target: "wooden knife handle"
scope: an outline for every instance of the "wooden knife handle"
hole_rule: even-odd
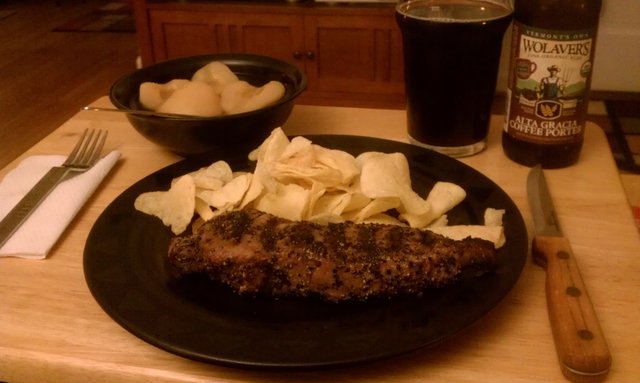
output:
[[[534,260],[545,264],[547,269],[546,290],[549,317],[556,348],[564,376],[571,381],[578,382],[595,382],[604,380],[611,366],[611,355],[569,243],[565,237],[534,237],[532,249]]]

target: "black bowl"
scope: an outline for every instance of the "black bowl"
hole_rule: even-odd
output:
[[[167,117],[147,116],[127,113],[127,118],[138,132],[151,141],[185,157],[198,157],[213,154],[225,155],[229,153],[248,152],[264,141],[272,130],[280,126],[288,119],[296,99],[306,88],[306,76],[297,66],[270,57],[248,54],[215,54],[181,58],[163,62],[140,69],[117,80],[110,89],[110,100],[118,109],[131,110],[144,110],[139,100],[139,85],[147,81],[165,83],[173,79],[190,79],[197,70],[213,61],[222,61],[240,78],[255,86],[261,86],[272,80],[281,81],[285,86],[285,95],[277,102],[264,108],[250,112],[214,117]]]

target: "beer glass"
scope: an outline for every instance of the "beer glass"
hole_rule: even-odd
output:
[[[455,157],[472,155],[484,149],[489,126],[491,107],[494,96],[504,33],[511,22],[513,10],[510,0],[401,0],[396,4],[396,19],[402,33],[404,58],[404,68],[408,134],[412,143]]]

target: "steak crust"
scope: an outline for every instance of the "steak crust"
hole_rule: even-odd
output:
[[[246,209],[226,213],[204,223],[190,234],[172,238],[168,253],[169,262],[178,270],[179,274],[206,273],[213,279],[227,285],[240,294],[265,294],[273,296],[319,296],[329,301],[362,300],[374,297],[389,297],[401,294],[417,294],[430,287],[440,287],[456,281],[464,268],[490,269],[496,265],[496,253],[492,242],[471,238],[455,241],[431,232],[399,226],[376,224],[335,223],[324,225],[303,221],[291,221],[255,210]]]

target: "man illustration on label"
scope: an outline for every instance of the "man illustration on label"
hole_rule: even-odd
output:
[[[559,77],[557,75],[560,70],[557,65],[552,65],[546,69],[549,71],[549,76],[541,79],[540,84],[540,93],[542,99],[549,99],[553,100],[558,99],[559,95],[563,93],[564,89],[564,81]]]

